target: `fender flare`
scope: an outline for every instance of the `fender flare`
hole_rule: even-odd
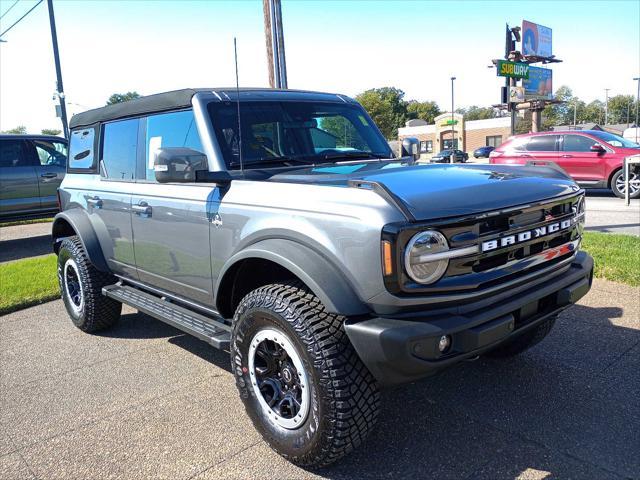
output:
[[[57,254],[61,239],[68,237],[68,230],[64,223],[68,223],[79,238],[91,262],[95,268],[103,272],[109,272],[110,270],[105,259],[97,236],[90,221],[86,212],[82,209],[78,208],[74,208],[57,214],[54,218],[52,229],[53,250]]]
[[[218,294],[227,274],[238,262],[246,259],[257,258],[271,261],[281,266],[291,272],[307,286],[321,301],[328,312],[348,316],[366,314],[370,312],[366,305],[358,296],[346,278],[332,262],[314,250],[304,245],[291,240],[281,239],[266,239],[252,244],[234,255],[226,262],[221,271],[215,289],[217,302]]]

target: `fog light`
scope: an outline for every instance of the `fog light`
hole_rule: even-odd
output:
[[[441,353],[444,353],[449,347],[451,343],[451,337],[448,335],[445,335],[441,336],[438,344],[438,348]]]

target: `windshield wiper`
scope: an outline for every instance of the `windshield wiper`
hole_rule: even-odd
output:
[[[322,156],[326,160],[343,158],[364,159],[381,159],[386,158],[382,155],[376,154],[368,152],[356,151],[345,151],[343,152],[329,153]]]
[[[282,156],[276,157],[269,157],[256,160],[248,162],[242,162],[246,166],[257,166],[274,164],[287,163],[287,162],[308,165],[313,165],[313,163],[307,158],[296,157]]]

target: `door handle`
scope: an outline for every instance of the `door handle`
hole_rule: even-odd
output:
[[[39,177],[48,179],[57,178],[57,174],[52,172],[47,172],[49,173],[43,173],[39,175],[41,176]]]
[[[518,156],[523,157],[530,157],[528,158],[532,157],[530,154],[521,154]]]
[[[87,203],[95,208],[101,208],[103,205],[103,201],[98,196],[95,196],[91,197],[87,197]]]
[[[132,207],[132,211],[136,213],[138,215],[144,215],[151,216],[152,212],[152,207],[150,206],[145,202],[141,202],[137,205],[133,205]]]
[[[564,154],[560,157],[563,158],[573,158],[573,155],[568,154]]]

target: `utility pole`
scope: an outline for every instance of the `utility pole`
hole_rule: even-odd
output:
[[[577,99],[574,99],[574,110],[573,125],[573,129],[576,130],[577,116]]]
[[[605,113],[604,124],[605,126],[608,125],[608,93],[610,90],[609,88],[605,88],[605,96],[606,94],[605,101]]]
[[[282,17],[281,4],[280,0],[263,0],[263,10],[268,64],[269,62],[269,79],[271,88],[288,88],[283,29],[282,22]]]
[[[66,139],[69,139],[69,135],[67,117],[65,98],[60,63],[59,53],[53,6],[52,0],[47,0],[53,49],[55,67],[56,69],[56,93],[60,103],[60,113],[63,129],[63,133]]]
[[[454,105],[454,82],[457,78],[453,76],[451,78],[451,117],[452,139],[452,152],[450,156],[450,163],[454,163],[455,155],[455,128]]]

